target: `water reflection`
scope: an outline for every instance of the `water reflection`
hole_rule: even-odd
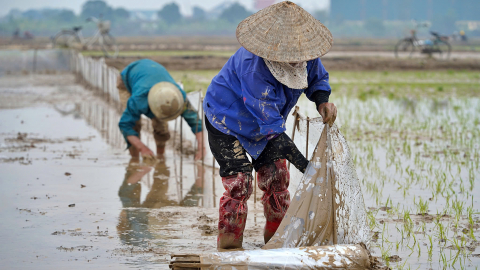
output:
[[[124,139],[118,127],[118,121],[121,115],[115,107],[110,104],[104,102],[100,100],[93,102],[84,102],[80,103],[79,109],[80,113],[89,125],[98,130],[107,143],[113,147],[119,149],[125,148],[126,144]]]
[[[195,181],[188,192],[185,196],[180,202],[181,207],[182,206],[203,206],[204,185],[205,175],[205,170],[203,166],[201,164],[197,163],[195,166],[196,171],[195,174]]]
[[[169,186],[179,184],[171,174],[170,168],[168,167],[165,159],[157,161],[154,166],[149,166],[138,162],[138,159],[131,159],[126,169],[125,176],[118,193],[120,199],[122,203],[123,208],[120,213],[117,230],[122,243],[137,246],[142,246],[146,245],[149,239],[158,238],[154,229],[149,227],[150,209],[159,208],[170,206],[202,206],[204,184],[204,170],[202,164],[195,164],[195,181],[184,197],[172,196],[169,193]]]

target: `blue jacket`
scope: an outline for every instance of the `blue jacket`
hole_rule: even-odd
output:
[[[186,94],[183,90],[174,80],[163,66],[156,62],[148,59],[141,59],[130,64],[120,73],[127,90],[131,93],[131,97],[128,99],[126,108],[122,115],[119,123],[119,127],[126,141],[128,146],[130,146],[126,138],[131,135],[140,136],[133,128],[142,114],[145,115],[151,119],[155,117],[148,105],[148,94],[152,86],[160,82],[166,81],[175,84],[182,94],[186,102],[185,111],[181,114],[191,128],[193,133],[202,131],[201,117],[198,117],[197,113],[189,104]]]
[[[314,91],[326,91],[330,94],[331,90],[328,82],[329,76],[319,59],[312,60],[307,62],[308,84],[308,89],[291,89],[284,85],[274,78],[262,58],[251,53],[242,47],[230,58],[218,74],[213,79],[207,90],[203,105],[204,110],[207,118],[214,127],[225,134],[233,135],[237,138],[248,153],[255,159],[260,155],[267,143],[266,135],[283,133],[286,129],[285,122],[291,109],[295,106],[301,94],[305,93],[310,100]]]

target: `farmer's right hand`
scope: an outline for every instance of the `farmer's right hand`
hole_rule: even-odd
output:
[[[155,154],[147,147],[145,146],[140,149],[140,153],[143,159],[144,158],[155,158]]]

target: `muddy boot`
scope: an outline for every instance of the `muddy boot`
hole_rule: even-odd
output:
[[[217,247],[223,249],[242,248],[243,236],[248,210],[247,205],[247,201],[252,192],[252,173],[239,173],[236,175],[222,178],[223,185],[226,190],[220,200],[219,209],[219,225],[218,223],[219,234],[217,240]]]
[[[262,198],[262,202],[264,206],[264,214],[266,219],[266,223],[264,231],[264,239],[266,244],[275,233],[283,218],[290,204],[290,195],[288,189],[290,176],[286,164],[286,160],[280,159],[273,163],[264,166],[259,169],[257,173],[257,179],[259,188],[265,193]]]

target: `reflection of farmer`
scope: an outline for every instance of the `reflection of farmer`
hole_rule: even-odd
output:
[[[123,209],[120,214],[119,223],[117,227],[120,237],[126,244],[139,245],[143,243],[145,238],[151,238],[148,228],[148,211],[134,208],[158,208],[179,205],[177,201],[168,199],[167,193],[169,185],[170,171],[166,165],[164,159],[159,160],[154,167],[153,180],[152,186],[143,203],[141,201],[141,197],[142,187],[140,182],[143,177],[152,170],[152,167],[139,164],[138,159],[132,158],[126,169],[125,177],[118,194],[122,203],[122,207],[128,209]],[[197,206],[203,192],[203,173],[199,170],[202,164],[197,164],[197,169],[196,182],[192,185],[191,189],[180,203],[183,206]]]
[[[148,228],[148,211],[131,208],[158,208],[168,206],[177,205],[177,201],[169,200],[166,195],[168,188],[168,179],[170,175],[169,169],[165,166],[165,162],[158,162],[155,168],[152,187],[144,202],[140,202],[142,188],[140,182],[143,176],[150,172],[152,168],[147,166],[141,166],[137,163],[135,163],[136,159],[132,159],[126,169],[125,179],[121,186],[118,194],[122,203],[123,208],[129,208],[131,209],[123,209],[120,214],[119,223],[117,227],[121,239],[128,244],[136,245],[140,245],[145,238],[151,238]]]
[[[328,82],[329,76],[318,57],[328,52],[333,41],[328,29],[304,10],[293,3],[286,1],[268,7],[242,21],[237,28],[237,38],[242,46],[229,60],[213,80],[207,91],[203,105],[207,120],[206,124],[211,150],[219,165],[225,192],[220,200],[219,219],[219,233],[217,244],[219,248],[236,248],[242,246],[244,228],[247,215],[247,201],[252,191],[252,168],[258,172],[258,187],[264,191],[263,201],[266,220],[264,235],[265,243],[272,237],[280,223],[290,203],[290,197],[287,189],[289,184],[289,175],[285,159],[287,159],[301,171],[305,171],[308,161],[299,151],[293,142],[285,133],[285,124],[288,114],[297,102],[302,93],[315,103],[325,122],[333,122],[336,117],[336,106],[328,101],[331,90]],[[252,163],[247,159],[247,152],[252,158]]]
[[[161,156],[164,153],[166,141],[170,138],[167,121],[172,120],[181,115],[187,122],[191,128],[192,132],[196,134],[197,141],[202,142],[202,127],[201,120],[187,99],[186,94],[174,80],[163,66],[151,60],[143,59],[134,62],[128,65],[121,73],[121,77],[117,81],[121,102],[125,109],[119,123],[119,127],[127,142],[132,157],[138,157],[140,153],[144,157],[153,157],[154,153],[145,145],[141,142],[140,137],[141,124],[140,117],[142,114],[152,119],[153,133],[157,148],[157,155]],[[204,153],[203,143],[199,143],[199,146],[195,158],[200,159]]]

